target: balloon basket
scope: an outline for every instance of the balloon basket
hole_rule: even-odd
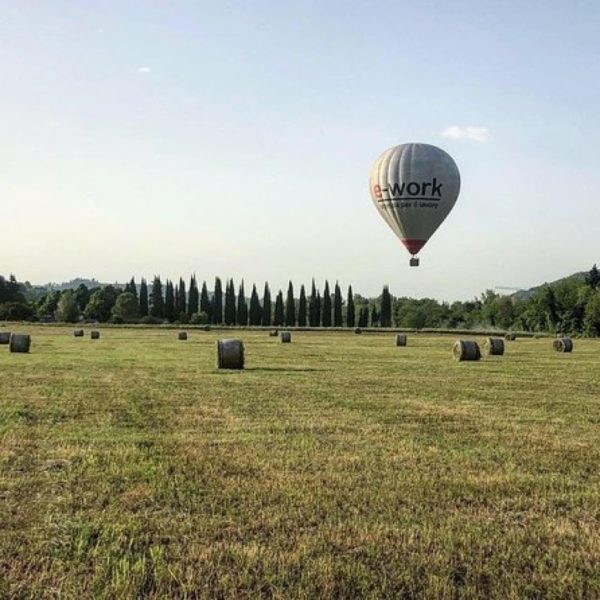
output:
[[[409,263],[410,266],[413,267],[418,267],[420,262],[418,257],[411,257]]]

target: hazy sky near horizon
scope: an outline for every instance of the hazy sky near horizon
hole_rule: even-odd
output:
[[[597,1],[547,2],[397,1],[182,1],[24,2],[17,0],[0,2],[0,273],[39,283],[85,276],[104,281],[124,281],[132,277],[188,278],[191,272],[211,283],[215,275],[280,287],[328,278],[368,296],[378,294],[386,282],[394,295],[427,296],[449,300],[470,298],[493,286],[530,286],[587,268],[600,260],[600,5]],[[462,174],[462,191],[453,211],[421,253],[421,268],[409,268],[408,254],[378,214],[369,197],[368,174],[372,163],[385,148],[408,141],[432,142],[452,154]]]

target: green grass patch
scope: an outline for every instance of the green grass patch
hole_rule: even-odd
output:
[[[31,355],[0,353],[0,517],[0,597],[156,597],[219,598],[264,597],[591,598],[600,596],[600,341],[576,340],[573,354],[554,353],[551,339],[521,339],[506,343],[506,356],[487,358],[477,363],[455,363],[450,356],[454,336],[410,334],[407,348],[394,347],[394,335],[294,332],[291,344],[282,344],[262,331],[236,331],[246,344],[247,369],[238,373],[215,369],[215,343],[223,332],[190,331],[189,341],[179,343],[173,330],[105,328],[99,341],[73,337],[70,328],[23,326],[33,337]]]

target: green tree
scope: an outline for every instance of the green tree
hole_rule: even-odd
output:
[[[287,293],[285,309],[285,325],[289,327],[295,326],[296,322],[296,314],[294,294],[292,282],[289,281],[288,289]]]
[[[278,326],[283,326],[284,322],[284,309],[283,294],[280,289],[276,297],[275,307],[274,312],[273,325]]]
[[[224,316],[224,321],[225,325],[235,325],[236,315],[236,301],[234,284],[233,279],[229,279],[226,285],[225,295]]]
[[[208,293],[207,286],[205,281],[203,281],[200,296],[200,313],[205,313],[208,318],[208,323],[212,323],[212,312],[213,306],[210,300]]]
[[[136,300],[136,303],[138,298],[137,287],[135,282],[135,278],[132,276],[131,280],[126,284],[125,289],[124,291],[132,294]]]
[[[307,323],[307,303],[305,289],[304,285],[302,284],[300,289],[300,293],[298,307],[298,326],[302,327],[306,327]]]
[[[57,290],[53,290],[48,292],[41,297],[37,305],[37,313],[39,317],[46,317],[51,315],[53,316],[58,307],[58,303],[61,297],[61,292]]]
[[[0,275],[0,303],[25,303],[25,298],[22,292],[22,286],[18,282],[16,278],[13,274],[10,274],[8,279],[6,279]]]
[[[316,326],[317,327],[321,326],[321,316],[323,303],[322,300],[319,289],[317,290],[314,308],[315,312]]]
[[[333,314],[333,323],[335,327],[342,327],[343,323],[342,310],[342,297],[340,288],[337,280],[334,289]]]
[[[318,327],[320,324],[320,318],[317,312],[317,292],[314,277],[312,281],[311,294],[309,300],[308,315],[308,319],[310,327]]]
[[[249,324],[252,326],[260,326],[262,321],[262,309],[256,288],[256,284],[253,284],[252,292],[250,301],[249,318]]]
[[[352,328],[355,327],[355,306],[354,302],[352,286],[348,286],[347,302],[346,321],[347,326]]]
[[[80,313],[84,311],[86,306],[89,301],[91,294],[89,290],[85,284],[81,283],[74,292],[74,296],[78,306]]]
[[[172,282],[167,279],[165,283],[164,317],[171,323],[175,321],[175,316],[176,312],[175,305],[175,294]]]
[[[358,323],[358,327],[364,328],[368,326],[369,312],[368,306],[365,305],[360,308],[359,312]]]
[[[383,288],[381,299],[381,304],[380,321],[381,327],[391,327],[392,321],[392,299],[387,284]]]
[[[74,292],[71,290],[67,290],[62,293],[56,309],[54,313],[55,318],[57,321],[73,323],[79,319],[80,313],[79,307],[76,300]]]
[[[165,318],[165,308],[162,290],[162,283],[159,276],[155,276],[152,285],[150,297],[150,315],[156,318]]]
[[[111,285],[98,289],[93,292],[87,305],[84,314],[86,318],[95,319],[101,322],[105,322],[109,320],[111,316],[112,309],[115,304],[117,297],[117,290]]]
[[[370,326],[372,327],[376,327],[380,325],[380,313],[376,305],[372,304],[371,308],[370,317]]]
[[[239,289],[237,307],[236,320],[237,324],[241,326],[248,326],[248,308],[247,303],[245,295],[244,283],[242,279]]]
[[[188,316],[198,313],[199,309],[199,295],[196,278],[195,274],[190,277],[188,304]]]
[[[262,326],[271,326],[271,295],[269,286],[267,282],[265,282],[263,294]]]
[[[600,285],[600,273],[595,263],[591,269],[585,277],[585,281],[588,286],[594,290]]]
[[[600,289],[595,289],[589,298],[585,308],[584,322],[585,334],[596,337],[600,335]]]
[[[135,322],[139,317],[139,308],[137,298],[130,292],[123,292],[117,298],[115,304],[112,309],[112,313],[113,319],[123,321],[121,322],[128,323]]]
[[[220,278],[216,276],[215,281],[213,294],[211,315],[213,324],[221,324],[223,321],[223,307],[222,288],[222,284]]]
[[[326,279],[324,290],[322,302],[322,312],[321,321],[323,327],[330,327],[332,323],[332,310],[331,297],[329,285]]]
[[[176,307],[176,318],[179,320],[185,319],[187,312],[187,297],[186,286],[184,280],[180,277],[178,288],[177,302]]]
[[[149,313],[148,291],[146,279],[142,278],[140,283],[139,302],[139,313],[141,317],[146,317]]]

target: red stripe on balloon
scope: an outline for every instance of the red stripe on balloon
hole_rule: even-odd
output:
[[[413,255],[418,253],[426,243],[427,240],[409,239],[403,239],[402,242],[410,253]]]

